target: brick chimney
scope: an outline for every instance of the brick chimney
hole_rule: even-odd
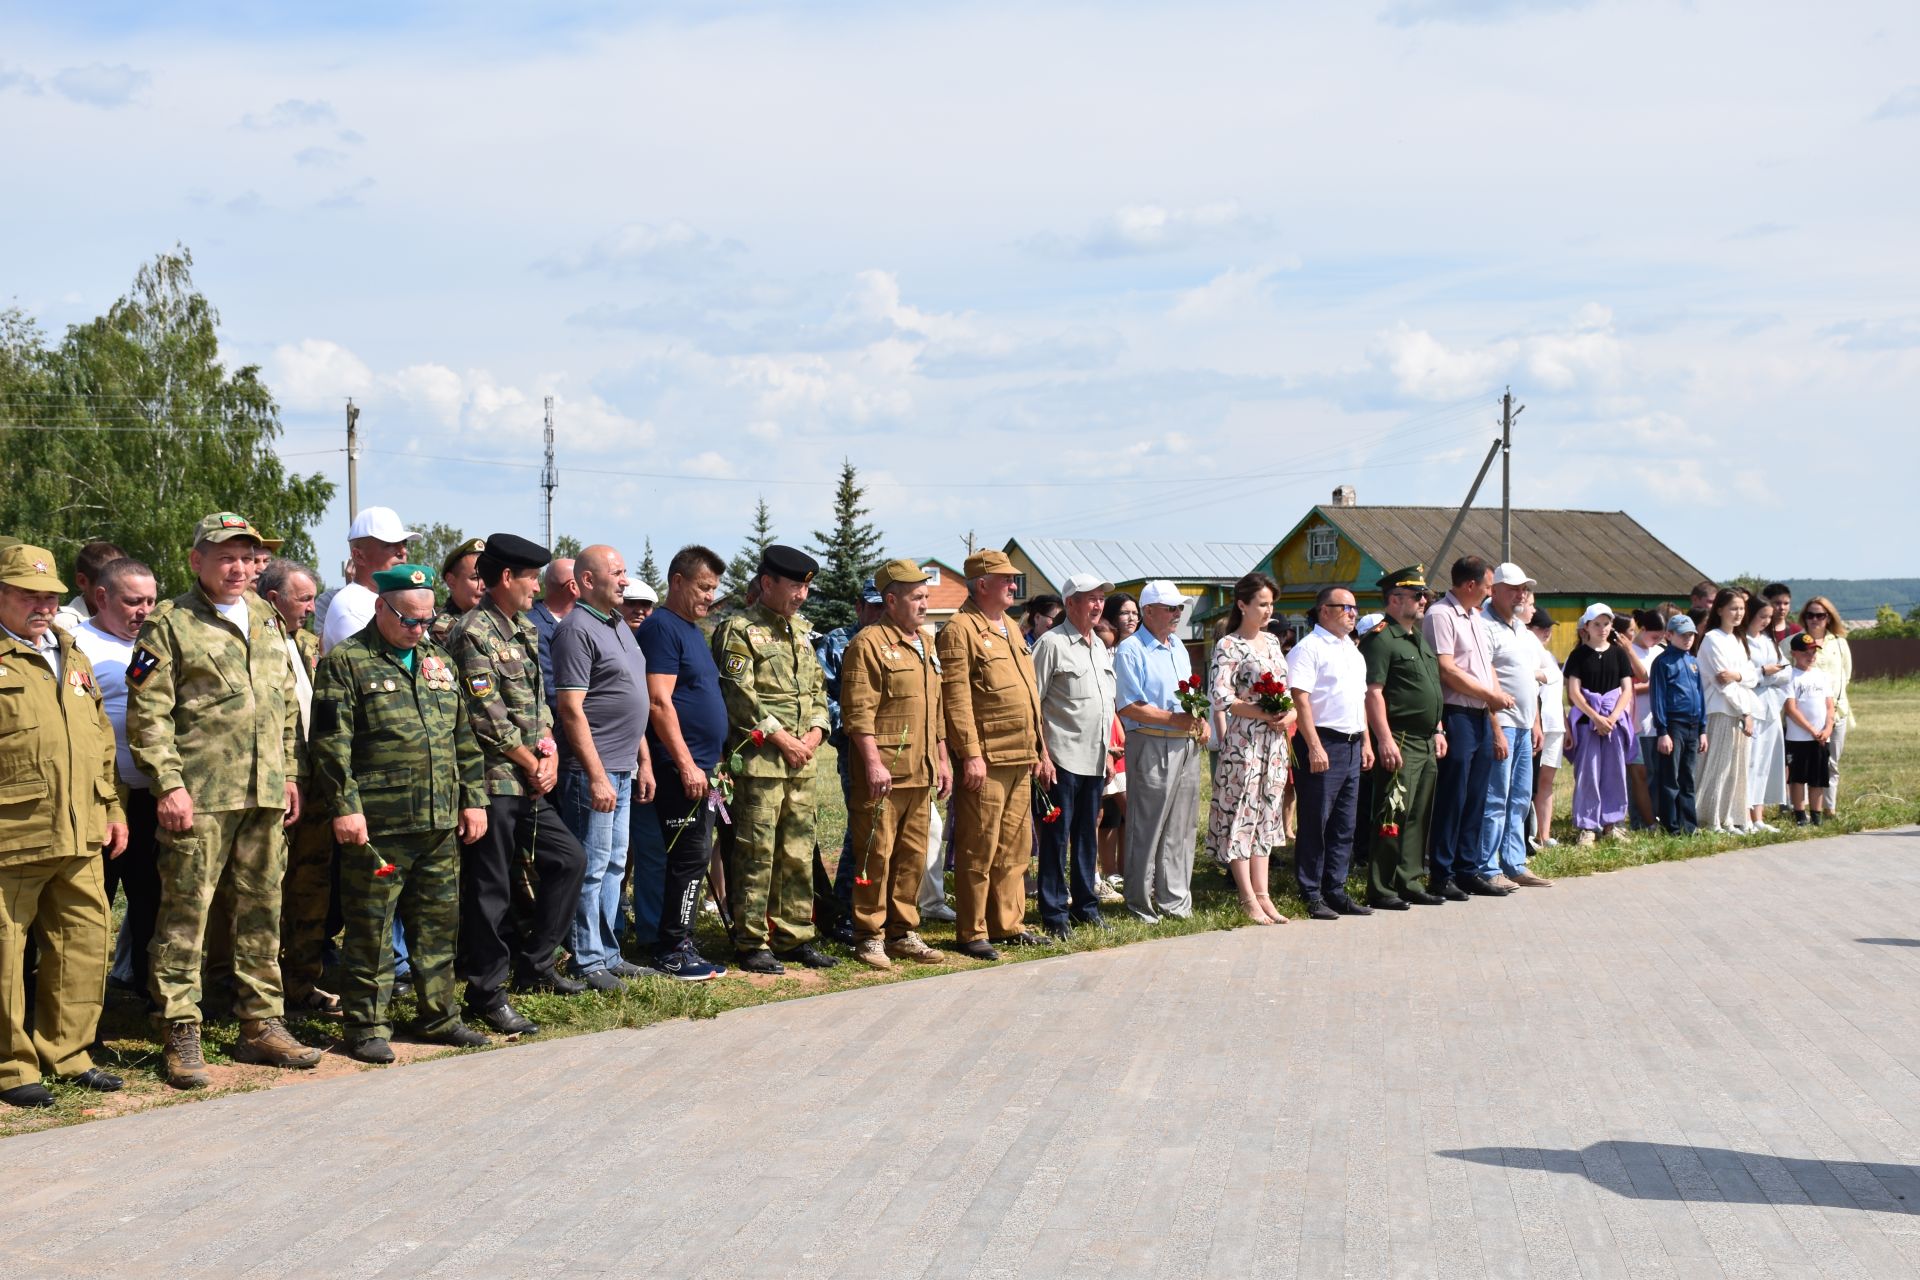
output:
[[[1357,490],[1352,484],[1339,484],[1332,490],[1332,505],[1336,507],[1352,507],[1357,506]]]

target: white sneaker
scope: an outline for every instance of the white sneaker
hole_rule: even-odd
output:
[[[1780,829],[1764,821],[1755,824],[1756,830],[1771,833],[1777,833]]]
[[[956,912],[951,906],[943,902],[937,906],[921,910],[920,914],[924,921],[953,922],[957,920]]]

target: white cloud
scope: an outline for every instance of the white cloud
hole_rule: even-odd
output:
[[[1250,306],[1266,303],[1270,299],[1273,279],[1284,270],[1296,270],[1300,264],[1296,258],[1279,263],[1245,268],[1230,268],[1200,286],[1181,292],[1168,313],[1179,324],[1211,321],[1235,314]]]
[[[748,424],[746,430],[750,438],[765,444],[777,443],[782,437],[783,433],[779,422],[771,420],[762,420]]]
[[[731,478],[735,473],[732,459],[716,451],[705,451],[685,460],[680,468],[689,475],[711,478]]]
[[[742,252],[744,247],[735,240],[718,240],[688,223],[676,220],[662,225],[631,223],[577,251],[556,253],[534,264],[550,277],[561,278],[595,272],[616,276],[641,272],[677,276],[713,267]]]
[[[242,117],[241,123],[244,128],[256,130],[280,130],[329,125],[335,122],[336,116],[330,103],[320,100],[284,99],[263,113],[248,113]]]
[[[303,148],[295,153],[293,158],[296,164],[306,167],[325,168],[336,167],[346,159],[346,153],[333,148],[315,145]]]
[[[1870,118],[1877,121],[1908,118],[1920,115],[1920,84],[1907,86],[1889,96],[1873,113]]]
[[[1454,400],[1493,389],[1498,383],[1518,377],[1546,390],[1565,391],[1577,387],[1606,388],[1616,383],[1622,374],[1623,347],[1613,332],[1612,311],[1597,304],[1588,304],[1570,318],[1566,328],[1472,346],[1451,347],[1424,329],[1415,329],[1403,323],[1377,337],[1371,353],[1375,366],[1383,366],[1400,394],[1423,400]]]
[[[329,340],[310,338],[276,347],[266,365],[268,384],[283,404],[299,409],[331,408],[342,405],[346,396],[364,395],[374,382],[371,370],[350,350]]]
[[[124,64],[110,65],[95,63],[90,65],[66,68],[56,73],[50,83],[56,92],[74,102],[109,109],[127,105],[152,82],[150,73]]]
[[[30,95],[38,95],[41,91],[40,83],[36,77],[24,71],[0,64],[0,91],[15,89]]]
[[[1152,204],[1126,205],[1099,219],[1080,237],[1067,238],[1045,234],[1031,242],[1035,249],[1097,259],[1126,257],[1174,252],[1206,242],[1249,236],[1264,229],[1261,222],[1246,215],[1237,202],[1230,200],[1183,208]]]
[[[1593,0],[1404,0],[1387,9],[1381,16],[1383,21],[1396,26],[1411,26],[1429,22],[1447,22],[1477,24],[1498,22],[1532,15],[1566,12],[1586,7]]]

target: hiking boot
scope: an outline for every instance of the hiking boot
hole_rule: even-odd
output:
[[[317,1065],[322,1056],[320,1050],[303,1045],[289,1033],[279,1017],[260,1020],[242,1020],[241,1034],[232,1051],[234,1061],[295,1069],[310,1069]]]
[[[943,962],[943,955],[926,944],[915,932],[910,931],[899,938],[885,944],[885,954],[892,959],[927,964],[938,964]]]
[[[858,940],[854,947],[854,960],[878,970],[890,970],[894,967],[886,952],[885,946],[879,936]]]
[[[165,1075],[168,1084],[179,1089],[197,1089],[206,1087],[212,1082],[201,1049],[201,1026],[198,1022],[183,1021],[168,1025],[163,1055]]]
[[[349,1052],[352,1057],[359,1061],[376,1065],[387,1065],[397,1060],[388,1040],[382,1037],[367,1037],[356,1042],[351,1046]]]

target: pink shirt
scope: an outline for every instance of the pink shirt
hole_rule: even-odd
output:
[[[1483,628],[1484,624],[1477,612],[1468,610],[1449,592],[1429,607],[1423,620],[1423,630],[1436,655],[1450,656],[1461,674],[1485,687],[1493,684],[1488,638]],[[1486,708],[1485,700],[1456,692],[1443,684],[1443,700],[1446,705],[1481,710]]]

